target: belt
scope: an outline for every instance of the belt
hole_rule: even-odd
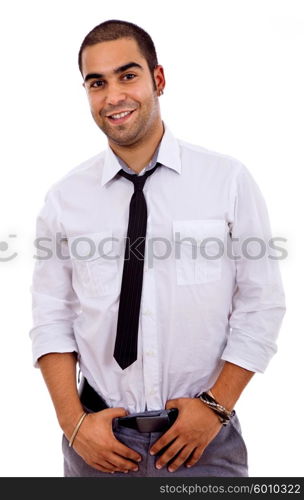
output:
[[[140,432],[160,432],[169,429],[176,419],[178,414],[178,408],[173,408],[168,410],[165,409],[157,411],[150,411],[128,415],[124,417],[118,417],[114,419],[116,425],[132,428]],[[84,378],[80,392],[80,399],[82,404],[89,410],[96,412],[103,410],[109,407],[103,399],[89,384],[85,378]]]

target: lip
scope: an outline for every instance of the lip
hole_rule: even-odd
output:
[[[126,122],[133,114],[135,110],[129,110],[131,111],[130,114],[127,115],[121,118],[115,120],[113,119],[109,116],[107,116],[108,119],[111,123],[112,124],[116,125]],[[115,114],[119,114],[117,113],[112,113]]]

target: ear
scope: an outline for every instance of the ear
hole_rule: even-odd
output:
[[[162,66],[161,65],[157,65],[154,69],[154,78],[156,85],[158,93],[160,92],[160,95],[162,94],[166,84],[164,70]]]

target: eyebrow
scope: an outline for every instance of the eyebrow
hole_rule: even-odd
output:
[[[128,63],[123,65],[113,70],[113,74],[117,74],[125,71],[132,67],[136,67],[142,70],[143,70],[143,67],[139,64],[135,62],[130,62]],[[84,82],[86,82],[89,80],[97,78],[103,78],[105,75],[101,73],[90,73],[85,76]]]

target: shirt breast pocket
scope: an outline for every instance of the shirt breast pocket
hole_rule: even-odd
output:
[[[118,286],[118,256],[116,253],[115,239],[110,231],[83,234],[67,238],[73,267],[73,282],[74,288],[89,297],[98,297],[115,293]]]
[[[176,276],[178,285],[186,285],[201,284],[215,282],[221,279],[222,271],[222,258],[224,254],[225,243],[224,239],[226,223],[224,219],[208,220],[210,219],[203,219],[201,220],[180,220],[173,221],[173,234]]]

